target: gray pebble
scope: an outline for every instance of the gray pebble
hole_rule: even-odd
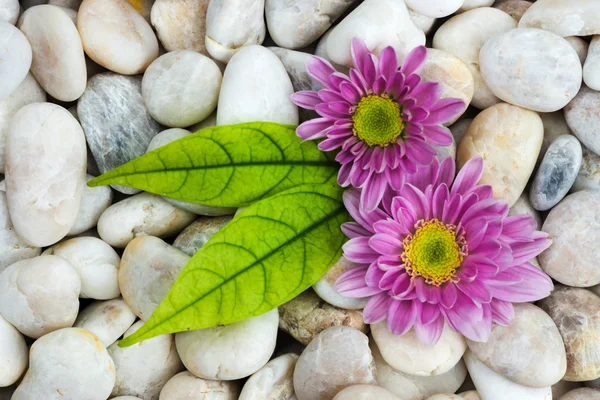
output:
[[[548,210],[558,203],[568,192],[575,181],[581,166],[582,160],[582,149],[578,140],[573,135],[561,135],[553,141],[546,152],[534,179],[530,191],[530,200],[533,207],[540,211]]]

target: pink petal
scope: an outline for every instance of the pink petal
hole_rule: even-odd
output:
[[[408,274],[404,273],[399,276],[394,283],[391,290],[392,294],[397,297],[402,298],[411,293],[414,287],[413,282]]]
[[[524,214],[520,215],[514,215],[508,217],[503,220],[502,233],[505,236],[512,238],[529,239],[536,228],[536,222],[531,216]]]
[[[444,205],[447,200],[449,195],[448,192],[448,188],[445,183],[444,183],[437,187],[434,193],[431,204],[432,211],[431,216],[440,220],[442,217]]]
[[[355,68],[362,73],[364,68],[363,67],[364,60],[368,58],[371,53],[366,44],[362,39],[356,37],[351,40],[351,55],[353,62]]]
[[[442,124],[449,121],[464,110],[465,105],[463,101],[459,99],[453,98],[446,98],[438,101],[434,107],[430,109],[430,113],[428,117],[425,122],[428,125],[433,125]]]
[[[529,260],[538,255],[545,250],[550,246],[552,242],[548,239],[546,233],[536,231],[533,235],[533,241],[529,242],[520,242],[511,244],[513,259],[513,264],[520,264]]]
[[[352,239],[351,239],[343,245],[344,256],[351,261],[359,263],[364,263],[369,264],[377,260],[378,253],[369,246],[369,237],[357,237]]]
[[[310,75],[312,76],[325,86],[331,89],[335,87],[331,83],[329,78],[332,74],[336,72],[335,68],[326,60],[317,56],[313,56],[307,63],[307,69]]]
[[[452,308],[456,303],[458,296],[458,291],[454,284],[450,282],[448,282],[440,286],[439,299],[441,305],[446,308]]]
[[[492,295],[490,291],[482,280],[475,280],[471,282],[461,281],[456,284],[457,288],[469,297],[475,301],[482,303],[489,303],[492,299]]]
[[[429,141],[439,146],[449,146],[453,144],[453,137],[449,129],[443,126],[439,125],[433,125],[424,127],[424,134]]]
[[[349,238],[351,239],[357,237],[365,236],[369,236],[371,233],[364,228],[359,224],[355,222],[348,222],[343,224],[342,223],[341,229],[344,234]]]
[[[340,276],[336,282],[335,287],[336,291],[346,297],[355,298],[362,298],[371,296],[382,292],[378,287],[368,287],[365,281],[365,275],[368,267],[356,267],[347,271]]]
[[[430,219],[431,211],[430,206],[424,194],[418,189],[414,186],[410,184],[405,184],[401,191],[401,195],[412,205],[416,213],[417,219],[423,219],[427,220]]]
[[[361,193],[361,206],[366,212],[376,209],[378,205],[379,205],[387,187],[387,183],[383,174],[374,173],[371,178],[366,181],[364,188]]]
[[[441,315],[431,323],[426,325],[416,320],[413,326],[416,334],[418,338],[423,344],[432,346],[438,342],[442,334],[444,327],[444,319]]]
[[[436,154],[436,153],[431,147],[421,140],[413,136],[411,136],[406,139],[406,152],[408,158],[412,161],[418,164],[425,165],[429,165],[432,161]]]
[[[420,301],[434,304],[438,302],[438,297],[439,289],[432,285],[426,283],[420,276],[414,279],[415,290],[417,297]]]
[[[383,290],[390,290],[395,282],[399,278],[401,274],[405,274],[405,272],[399,268],[394,268],[386,271],[381,279],[379,283],[379,288]]]
[[[371,212],[364,212],[359,208],[360,191],[356,190],[349,190],[344,193],[343,198],[344,204],[354,220],[366,229],[373,233],[374,233],[373,225],[378,221],[382,220],[386,220],[388,216],[382,210],[378,209]]]
[[[372,324],[379,322],[387,316],[391,299],[386,293],[380,293],[371,297],[367,302],[363,311],[363,316],[365,323]]]
[[[474,157],[468,160],[458,173],[452,187],[451,193],[465,195],[468,191],[474,187],[481,178],[484,165],[483,158],[479,157]]]
[[[467,315],[460,315],[454,312],[454,309],[446,310],[446,314],[452,323],[456,330],[463,334],[467,338],[473,341],[480,342],[486,342],[490,337],[492,325],[491,308],[489,304],[484,304],[482,307],[482,315],[476,321]]]
[[[414,301],[398,300],[391,300],[391,304],[388,311],[387,324],[388,328],[394,335],[402,335],[409,331],[413,324],[417,316],[417,307]]]
[[[370,287],[375,287],[379,288],[379,284],[384,275],[385,272],[379,268],[376,262],[374,262],[369,266],[365,276],[365,280],[366,284]]]
[[[551,280],[545,273],[529,263],[509,268],[512,272],[520,275],[522,281],[509,285],[503,285],[493,280],[487,282],[492,292],[493,297],[497,299],[512,302],[525,302],[536,301],[546,297],[550,294],[553,289],[553,285]],[[497,275],[498,279],[502,279],[504,272]]]
[[[473,282],[478,275],[478,269],[477,265],[472,258],[466,258],[462,263],[460,267],[457,272],[457,276],[462,280],[459,283],[464,281],[469,282]]]
[[[326,118],[317,118],[305,122],[298,126],[296,132],[299,137],[305,140],[312,140],[326,137],[326,130],[330,128],[333,124],[333,120]]]
[[[445,183],[449,188],[454,180],[455,170],[455,161],[449,157],[440,162],[440,166],[438,176],[438,184]]]
[[[340,86],[340,92],[343,98],[350,103],[356,105],[360,101],[362,97],[362,93],[357,86],[350,82],[343,82]]]
[[[507,326],[511,324],[514,320],[515,314],[513,306],[511,302],[503,301],[498,299],[494,299],[491,303],[492,316],[493,322],[494,322],[500,325]]]
[[[404,226],[400,224],[396,221],[391,219],[379,221],[374,224],[375,232],[379,233],[383,233],[391,236],[397,238],[401,246],[400,238],[412,232],[405,230]]]
[[[422,303],[421,306],[420,320],[422,324],[429,324],[435,321],[441,314],[439,306],[440,305],[427,303]]]
[[[310,91],[302,91],[292,94],[291,98],[293,102],[297,105],[306,109],[314,110],[315,106],[321,102],[321,100],[316,92]]]
[[[423,64],[426,58],[427,52],[425,46],[418,46],[411,51],[405,59],[401,69],[401,72],[407,75],[413,74],[419,70]]]
[[[393,47],[388,46],[381,52],[379,65],[380,73],[388,81],[392,78],[394,73],[399,69],[398,61],[396,53]]]
[[[439,99],[443,91],[443,87],[439,83],[435,82],[421,82],[411,93],[411,95],[415,100],[418,105],[427,109],[431,108]]]
[[[369,238],[369,244],[371,248],[381,254],[400,254],[403,250],[403,246],[401,241],[396,237],[383,233],[378,233]]]

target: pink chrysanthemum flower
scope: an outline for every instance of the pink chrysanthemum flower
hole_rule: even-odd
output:
[[[337,291],[348,297],[370,297],[363,312],[366,323],[374,323],[387,318],[387,326],[393,334],[401,335],[413,328],[421,341],[428,344],[437,343],[445,322],[452,328],[473,341],[487,341],[493,322],[503,325],[510,324],[515,314],[511,302],[528,302],[547,297],[554,288],[551,279],[528,261],[550,246],[547,234],[536,230],[535,220],[528,215],[508,216],[509,207],[506,202],[493,198],[491,186],[476,185],[483,172],[483,160],[475,157],[466,163],[454,180],[454,161],[448,158],[440,163],[436,160],[429,166],[419,168],[418,173],[407,177],[406,184],[398,191],[386,193],[380,206],[369,213],[359,206],[359,196],[356,190],[345,192],[344,203],[355,221],[343,225],[342,229],[350,239],[344,246],[344,257],[361,265],[344,273],[337,282]]]
[[[316,111],[321,117],[305,122],[298,127],[297,134],[304,140],[325,139],[318,145],[322,151],[341,150],[335,158],[341,165],[337,183],[344,187],[351,186],[363,189],[361,205],[367,210],[375,209],[389,186],[396,190],[401,188],[405,172],[414,173],[418,165],[429,165],[437,153],[429,144],[450,145],[453,139],[449,130],[441,125],[463,110],[464,104],[461,100],[453,98],[440,99],[442,88],[438,83],[422,81],[417,73],[425,61],[427,49],[422,46],[415,48],[407,57],[400,70],[395,50],[391,47],[384,48],[379,59],[370,52],[362,40],[354,39],[352,43],[352,57],[355,68],[350,70],[349,77],[336,71],[328,61],[314,56],[307,66],[308,72],[326,88],[318,91],[302,91],[294,94],[291,99],[299,106]]]

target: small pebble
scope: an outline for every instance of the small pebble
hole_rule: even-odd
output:
[[[187,371],[179,373],[171,378],[164,386],[161,390],[159,400],[237,400],[239,392],[239,382],[235,381],[223,381],[207,380],[199,378]]]
[[[28,349],[23,335],[0,315],[0,365],[3,365],[0,369],[0,387],[4,387],[9,386],[17,382],[27,367],[28,359]]]
[[[571,36],[563,38],[573,47],[577,54],[580,60],[582,66],[584,66],[587,58],[589,47],[588,42],[587,42],[579,37],[575,36]],[[585,79],[585,69],[584,71],[584,81]]]
[[[351,262],[342,256],[337,263],[333,265],[323,277],[312,286],[316,294],[323,300],[332,305],[343,309],[352,310],[363,309],[368,299],[352,298],[346,297],[338,293],[335,288],[335,284],[338,278],[345,272],[351,268],[357,266],[355,263]]]
[[[6,99],[21,83],[27,75],[32,63],[32,49],[25,35],[19,29],[7,22],[0,20],[0,59],[3,63],[0,63],[0,101]]]
[[[564,114],[561,110],[556,112],[548,113],[538,113],[541,119],[544,127],[544,137],[538,160],[539,163],[546,153],[547,149],[554,140],[561,135],[571,135],[571,131],[565,119]]]
[[[515,19],[518,23],[523,15],[527,10],[533,3],[529,1],[523,0],[506,0],[502,1],[495,1],[493,7],[505,12]]]
[[[298,359],[298,355],[292,353],[288,353],[273,359],[248,379],[244,385],[238,400],[290,400],[295,398],[293,383],[293,374],[296,363]]]
[[[329,56],[327,52],[327,43],[330,36],[334,28],[330,28],[326,33],[322,35],[316,46],[314,55],[322,58],[326,60],[331,63],[334,68],[338,71],[348,75],[349,69],[347,66],[338,64],[333,61]]]
[[[177,351],[186,368],[195,375],[203,379],[232,380],[240,379],[251,375],[263,367],[269,360],[275,348],[277,336],[278,316],[277,308],[264,314],[228,325],[224,325],[198,330],[176,333],[176,341]]]
[[[166,145],[172,142],[189,135],[191,132],[187,130],[179,128],[172,128],[163,131],[158,134],[151,140],[149,144],[146,152],[149,152],[158,148]]]
[[[539,28],[553,32],[562,37],[571,36],[583,36],[600,34],[600,3],[595,1],[583,0],[537,0],[525,13],[521,19],[519,25],[521,27]]]
[[[173,247],[177,248],[190,256],[192,256],[209,241],[208,240],[233,218],[230,216],[221,216],[219,217],[201,217],[182,231],[177,237],[173,243]]]
[[[600,135],[597,130],[597,126],[600,121],[600,92],[595,91],[584,85],[574,99],[564,108],[564,112],[567,124],[580,141],[584,145],[596,154],[600,155]]]
[[[459,8],[458,12],[464,12],[475,8],[486,7],[490,7],[494,4],[495,0],[464,0],[464,2],[460,8]]]
[[[384,388],[372,385],[354,385],[346,388],[339,392],[332,400],[370,400],[376,398],[379,400],[398,400],[400,399]]]
[[[0,20],[7,22],[10,24],[15,25],[18,19],[20,11],[20,6],[18,0],[0,0]]]
[[[571,189],[574,192],[585,190],[600,190],[600,157],[586,148],[583,148],[583,155],[581,167],[574,184]]]
[[[581,388],[568,392],[557,400],[600,400],[600,389],[584,388]]]
[[[463,4],[466,0],[406,0],[406,5],[417,12],[430,17],[437,18],[447,17],[457,11]]]
[[[136,316],[122,298],[118,298],[106,301],[97,301],[92,303],[83,309],[79,314],[73,326],[81,328],[89,331],[96,335],[106,348],[114,343],[131,327],[135,320]]]
[[[156,0],[152,6],[151,13],[151,21],[153,26],[156,30],[161,43],[167,51],[182,50],[192,50],[203,54],[208,55],[205,45],[206,23],[206,16],[209,0]]]
[[[90,187],[85,185],[83,189],[79,210],[74,223],[68,233],[69,236],[77,235],[95,227],[102,213],[111,205],[113,197],[113,192],[109,186]],[[95,177],[88,174],[86,177],[86,182],[88,182]]]

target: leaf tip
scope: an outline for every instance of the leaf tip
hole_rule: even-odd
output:
[[[96,177],[87,182],[87,186],[89,187],[93,187],[104,186],[105,184],[101,178],[103,178],[103,176],[98,176],[100,177]]]
[[[121,348],[125,348],[135,344],[141,341],[135,334],[126,337],[118,342],[118,346]]]

